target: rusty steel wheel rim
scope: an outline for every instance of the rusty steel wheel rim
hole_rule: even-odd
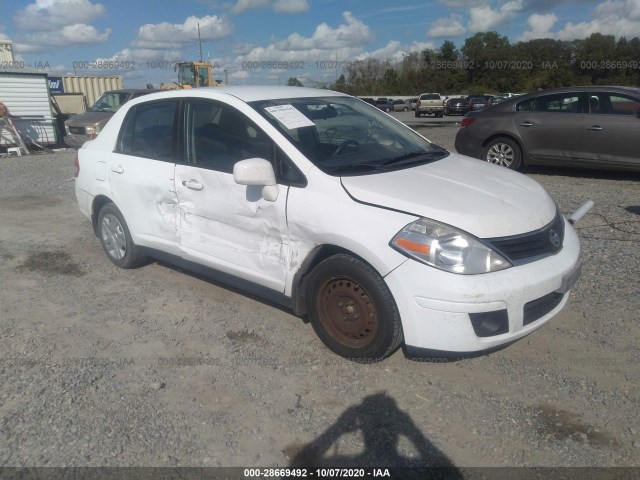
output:
[[[359,283],[347,278],[342,277],[331,279],[325,282],[319,290],[317,298],[320,321],[331,337],[345,347],[354,348],[362,348],[371,342],[375,336],[378,328],[377,314],[372,299]]]

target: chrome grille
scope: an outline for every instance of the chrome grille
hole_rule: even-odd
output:
[[[555,254],[562,249],[564,238],[564,219],[559,211],[553,221],[542,229],[519,235],[487,239],[483,241],[493,247],[510,261],[521,263],[531,258]]]

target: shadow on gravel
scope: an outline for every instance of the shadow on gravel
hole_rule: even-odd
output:
[[[606,180],[625,181],[640,181],[640,172],[613,171],[589,169],[548,166],[524,166],[520,171],[521,173],[554,176],[575,177]]]
[[[635,214],[636,215],[640,215],[640,205],[636,205],[638,206],[629,206],[625,208],[625,212],[626,211],[629,213]]]
[[[364,398],[359,405],[349,407],[327,430],[314,440],[300,448],[293,444],[285,449],[285,454],[295,452],[289,466],[291,468],[388,468],[403,468],[402,479],[435,478],[460,479],[465,478],[448,457],[423,436],[408,414],[399,409],[394,399],[384,393],[378,393]],[[345,443],[340,439],[345,435],[352,435],[360,433],[364,443],[361,453],[354,455],[340,454],[341,447]],[[406,439],[411,445],[414,453],[411,457],[405,456],[399,451],[399,444],[407,445]]]

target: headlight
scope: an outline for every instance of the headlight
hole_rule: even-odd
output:
[[[449,272],[461,274],[476,274],[496,271],[511,267],[511,263],[498,253],[482,243],[471,235],[448,225],[425,218],[421,218],[403,228],[393,239],[390,244],[395,249],[408,256],[426,264]]]

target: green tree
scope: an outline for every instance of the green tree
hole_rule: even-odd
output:
[[[295,77],[290,77],[285,85],[290,86],[302,87],[304,85]]]
[[[459,52],[454,43],[449,40],[445,40],[440,48],[438,56],[440,60],[453,62],[459,60]]]

